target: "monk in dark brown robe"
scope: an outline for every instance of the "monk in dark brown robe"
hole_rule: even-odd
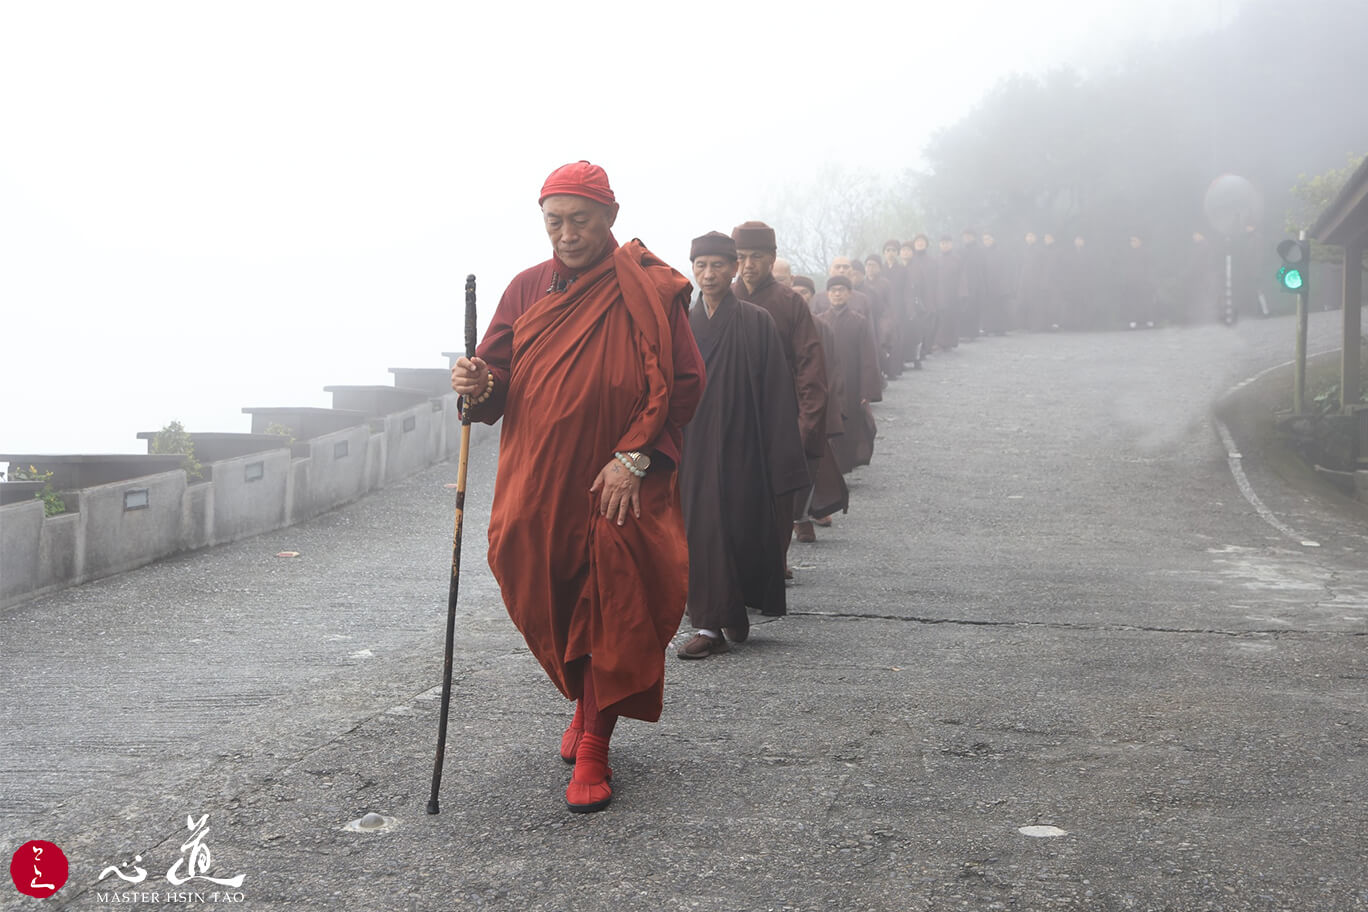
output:
[[[982,312],[986,278],[986,265],[977,230],[973,228],[965,228],[961,234],[961,245],[958,252],[962,271],[962,286],[961,307],[958,322],[958,333],[961,339],[975,342],[982,333]]]
[[[516,276],[503,295],[475,359],[459,358],[452,370],[452,388],[464,397],[470,418],[490,424],[503,418],[498,471],[489,526],[489,561],[510,616],[552,681],[566,697],[577,701],[575,716],[562,738],[561,756],[576,766],[565,797],[572,812],[600,811],[611,799],[607,762],[608,742],[618,715],[656,722],[662,711],[665,651],[685,610],[688,555],[676,476],[683,431],[702,395],[704,380],[701,357],[686,323],[690,283],[635,240],[619,247],[611,231],[619,209],[603,169],[584,161],[560,167],[547,178],[539,200],[554,256]]]
[[[835,457],[831,442],[845,432],[841,404],[844,400],[844,385],[833,334],[829,325],[821,319],[815,319],[820,336],[828,374],[827,440],[823,456],[814,467],[810,460],[808,469],[812,475],[812,487],[806,503],[803,520],[795,524],[795,537],[801,542],[812,542],[816,541],[813,526],[831,527],[833,514],[847,512],[849,505],[849,491]],[[794,287],[809,305],[815,296],[815,283],[806,276],[795,277]]]
[[[680,481],[689,546],[688,616],[697,633],[676,652],[681,659],[701,659],[727,650],[729,641],[746,641],[749,629],[747,605],[770,617],[786,614],[783,543],[772,533],[779,522],[791,523],[791,515],[776,516],[776,498],[809,486],[808,472],[797,421],[797,399],[779,335],[767,311],[735,297],[730,286],[737,270],[736,243],[726,234],[711,232],[692,241],[691,258],[695,281],[703,295],[689,322],[704,361],[708,384],[692,421],[686,429]]]
[[[1032,332],[1047,331],[1053,322],[1050,308],[1047,258],[1049,254],[1040,243],[1036,232],[1027,232],[1024,238],[1025,245],[1022,251],[1017,283],[1017,319],[1020,326]]]
[[[910,241],[904,243],[899,252],[900,261],[904,266],[904,293],[909,313],[909,337],[907,341],[907,359],[913,362],[915,368],[920,368],[922,360],[930,351],[934,344],[938,310],[935,296],[938,282],[934,261],[929,252],[929,240],[925,234],[918,234]]]
[[[966,294],[963,262],[953,247],[953,239],[948,235],[943,235],[939,243],[941,252],[936,264],[937,291],[936,296],[939,312],[936,345],[942,350],[950,350],[958,347],[960,335],[960,325]]]
[[[777,257],[777,244],[775,230],[761,221],[746,221],[732,230],[732,237],[738,247],[738,275],[734,292],[738,298],[759,306],[770,314],[784,344],[784,351],[794,383],[798,404],[798,424],[804,450],[810,460],[819,460],[824,451],[827,401],[827,373],[820,341],[811,312],[795,291],[775,280],[773,270]],[[781,524],[778,533],[786,555],[793,535],[795,521],[801,519],[802,491],[777,497],[776,514]],[[792,576],[786,565],[786,576]]]
[[[872,457],[876,428],[869,404],[881,400],[882,384],[878,366],[878,354],[873,343],[873,334],[866,317],[851,308],[849,302],[850,285],[847,278],[837,275],[827,279],[827,295],[832,305],[820,318],[832,328],[844,386],[844,396],[841,404],[844,418],[844,434],[832,441],[837,463],[843,473],[847,473],[857,466],[870,464]]]

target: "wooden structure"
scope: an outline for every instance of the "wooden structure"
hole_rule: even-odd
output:
[[[1344,252],[1343,291],[1342,303],[1343,339],[1340,387],[1343,413],[1349,414],[1355,411],[1354,403],[1362,381],[1361,349],[1363,284],[1363,257],[1368,245],[1368,158],[1364,159],[1339,194],[1331,202],[1309,230],[1308,235],[1317,242],[1342,248]]]

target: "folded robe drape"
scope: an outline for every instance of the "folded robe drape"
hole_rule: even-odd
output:
[[[702,391],[702,368],[691,338],[686,353],[701,366],[687,365],[687,403],[676,394],[676,309],[687,308],[690,283],[634,240],[576,278],[567,288],[542,297],[513,322],[510,368],[489,537],[489,560],[510,616],[554,684],[570,699],[582,695],[577,661],[592,653],[593,686],[602,711],[655,722],[663,709],[664,650],[677,629],[685,606],[688,559],[675,467],[663,459],[647,473],[640,487],[641,514],[620,525],[598,513],[599,495],[589,493],[596,475],[619,452],[641,449],[660,438],[667,421],[687,422]]]

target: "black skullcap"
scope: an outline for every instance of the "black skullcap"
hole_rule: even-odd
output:
[[[691,242],[690,261],[694,260],[701,256],[722,256],[734,261],[738,260],[736,243],[729,236],[717,231],[711,231],[706,234],[696,238]]]

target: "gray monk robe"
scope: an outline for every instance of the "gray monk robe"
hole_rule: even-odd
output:
[[[786,614],[783,545],[773,531],[779,523],[774,498],[806,487],[810,480],[799,430],[796,393],[778,332],[768,312],[728,294],[710,319],[702,302],[693,308],[689,322],[704,360],[707,383],[702,400],[685,432],[679,476],[689,551],[688,615],[695,628],[746,627],[748,604],[769,616]]]
[[[882,379],[879,372],[878,355],[869,323],[865,316],[855,311],[848,305],[839,308],[831,307],[819,317],[832,329],[843,385],[841,407],[844,420],[843,433],[830,441],[841,473],[848,473],[856,466],[869,464],[872,458],[876,428],[872,413],[864,403],[881,401]]]

